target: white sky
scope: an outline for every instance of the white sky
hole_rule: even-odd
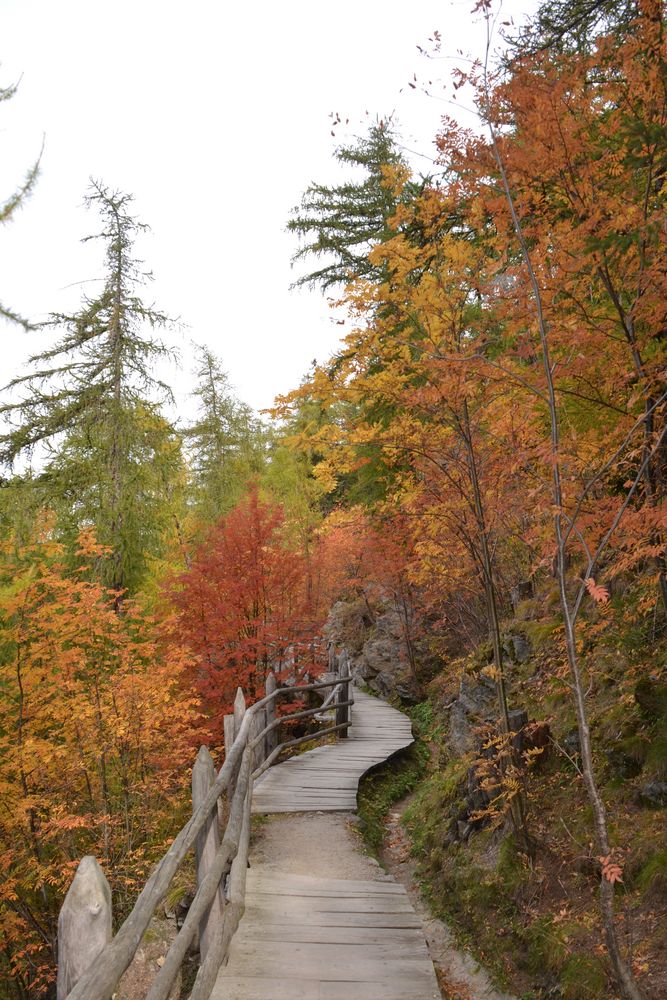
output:
[[[430,156],[441,114],[454,114],[452,107],[407,86],[416,71],[418,78],[445,77],[454,60],[428,64],[416,53],[436,28],[443,34],[443,55],[483,54],[484,29],[469,0],[357,0],[226,3],[216,0],[0,0],[0,82],[4,87],[22,77],[18,96],[0,106],[0,202],[10,194],[45,140],[40,181],[30,202],[0,234],[0,301],[36,320],[52,310],[76,309],[82,290],[76,283],[100,276],[96,251],[78,241],[98,229],[98,216],[81,208],[90,175],[135,196],[135,214],[153,230],[137,249],[156,278],[146,296],[188,326],[173,335],[181,354],[181,371],[165,373],[175,387],[180,412],[187,411],[193,341],[208,343],[220,357],[241,398],[256,408],[269,406],[275,396],[296,386],[314,358],[328,358],[345,328],[336,324],[321,294],[289,291],[294,238],[284,231],[289,212],[310,182],[340,180],[330,155],[337,144],[365,131],[366,116],[396,114],[407,147]],[[4,348],[3,385],[44,341],[43,334],[27,337],[14,328],[0,327]],[[534,0],[504,0],[503,19],[534,7]],[[329,113],[335,111],[351,123],[332,137]],[[414,157],[415,168],[427,171],[429,161]]]

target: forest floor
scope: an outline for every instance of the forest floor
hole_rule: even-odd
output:
[[[405,803],[397,803],[388,818],[386,846],[381,855],[382,864],[367,854],[358,828],[358,817],[353,814],[329,813],[311,813],[274,815],[255,824],[251,853],[251,862],[281,874],[314,875],[324,878],[336,878],[399,882],[405,887],[411,903],[422,922],[429,953],[435,967],[442,996],[446,1000],[514,1000],[510,995],[496,991],[477,962],[454,945],[452,934],[444,923],[432,917],[420,896],[415,877],[415,864],[410,858],[406,834],[400,824],[400,814]]]

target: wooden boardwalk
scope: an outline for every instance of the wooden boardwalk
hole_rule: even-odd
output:
[[[246,911],[230,947],[229,961],[220,974],[210,1000],[435,1000],[440,994],[419,920],[403,887],[390,881],[357,880],[277,873],[253,862],[248,873]],[[253,792],[253,812],[355,811],[359,779],[365,771],[413,742],[409,719],[380,700],[356,691],[349,739],[309,751],[267,771]]]
[[[355,811],[357,806],[357,791],[360,778],[371,767],[382,762],[413,742],[410,720],[403,714],[377,698],[355,691],[348,739],[340,740],[334,744],[320,746],[269,769],[254,786],[252,808],[253,813],[299,812],[306,811]]]

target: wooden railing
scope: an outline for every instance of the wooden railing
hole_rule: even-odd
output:
[[[333,734],[346,738],[352,702],[348,665],[345,659],[332,680],[278,689],[273,673],[268,675],[265,697],[246,709],[243,692],[238,688],[233,714],[224,718],[225,762],[217,774],[207,747],[199,749],[192,775],[193,813],[153,871],[126,920],[112,939],[111,893],[105,876],[95,857],[83,857],[61,909],[58,927],[58,1000],[109,1000],[133,959],[150,922],[169,889],[176,872],[190,852],[195,850],[198,888],[183,923],[170,946],[145,1000],[167,1000],[191,943],[199,930],[200,966],[189,1000],[207,1000],[244,911],[253,782],[287,749]],[[285,721],[313,718],[330,707],[335,709],[335,722],[311,734],[278,742],[278,730]],[[278,716],[276,708],[279,698],[329,689],[333,689],[322,705]],[[217,803],[223,794],[229,799],[229,814],[222,836]]]

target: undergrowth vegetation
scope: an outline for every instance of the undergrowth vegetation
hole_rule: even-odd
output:
[[[494,975],[499,985],[529,999],[556,997],[566,1000],[600,1000],[618,995],[610,983],[597,906],[601,864],[590,835],[591,813],[582,787],[575,722],[560,669],[562,636],[557,626],[538,618],[539,602],[504,623],[503,634],[508,642],[517,631],[530,638],[530,655],[522,663],[513,660],[508,671],[512,704],[526,709],[529,718],[548,723],[549,741],[524,778],[529,825],[536,840],[533,859],[520,851],[506,819],[462,821],[483,730],[484,712],[467,720],[476,748],[463,753],[452,728],[450,711],[462,684],[483,689],[487,644],[459,661],[456,677],[449,666],[429,684],[429,698],[416,713],[428,723],[420,728],[420,738],[434,747],[417,780],[409,785],[413,793],[403,815],[423,892],[434,914],[445,920],[458,938]],[[666,987],[661,968],[667,912],[667,844],[660,793],[667,763],[664,742],[667,719],[667,688],[656,680],[663,668],[664,650],[646,641],[651,622],[642,636],[636,623],[612,622],[585,643],[591,724],[596,738],[596,761],[612,819],[610,825],[614,848],[624,867],[619,889],[618,929],[636,975],[655,970],[646,980],[647,996],[661,998]],[[388,775],[383,787],[373,787],[376,809],[398,799],[403,782]]]

